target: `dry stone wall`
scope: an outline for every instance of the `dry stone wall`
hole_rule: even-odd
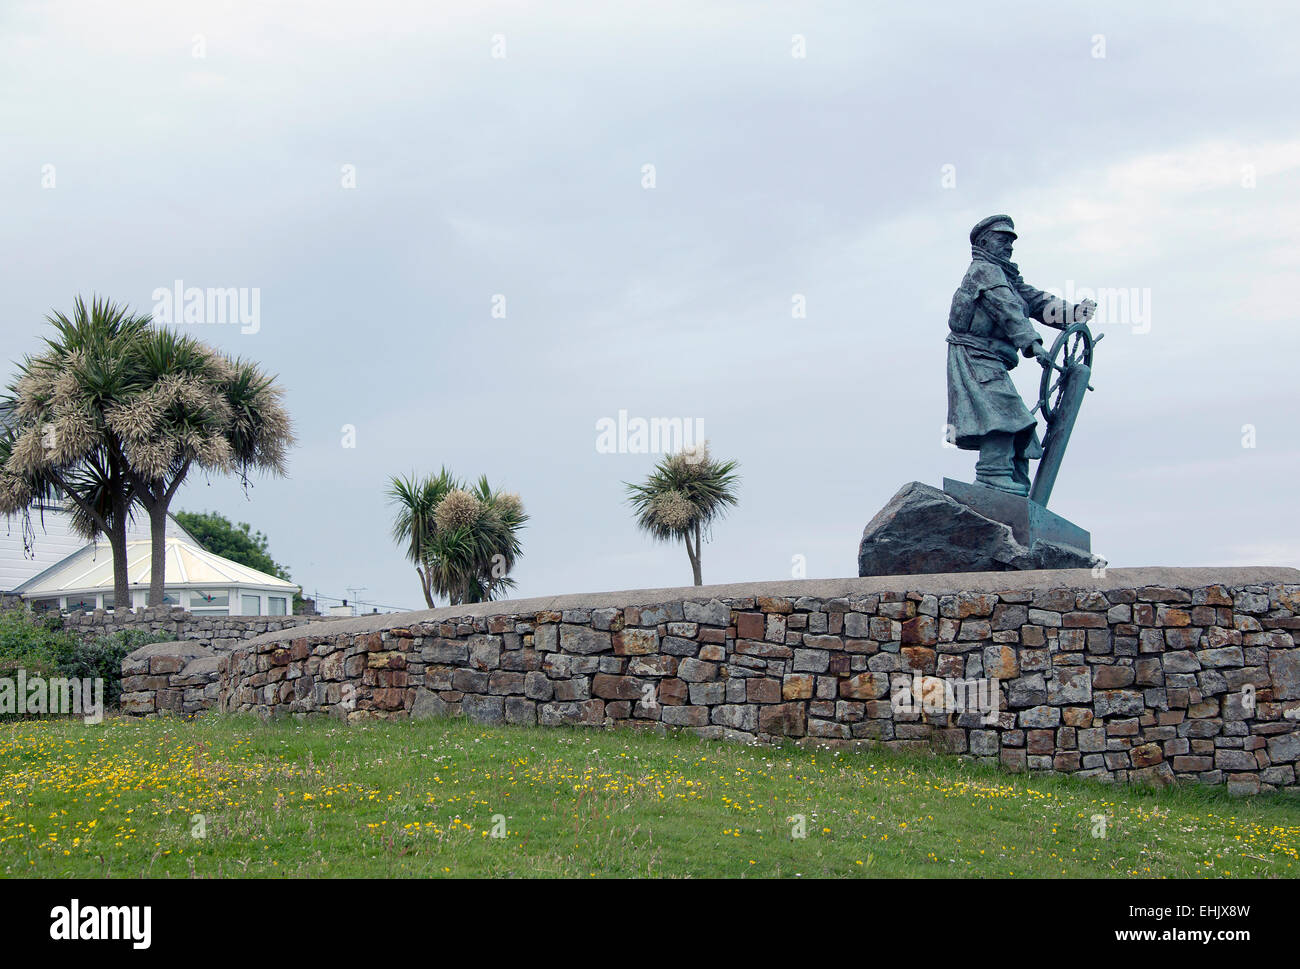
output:
[[[904,577],[673,590],[557,600],[493,604],[315,626],[263,636],[219,657],[219,705],[222,710],[364,719],[462,715],[483,723],[608,726],[687,730],[704,737],[747,742],[794,738],[807,742],[937,750],[1016,770],[1051,771],[1108,780],[1167,784],[1177,779],[1225,785],[1236,794],[1294,787],[1300,760],[1300,655],[1293,638],[1300,626],[1300,572],[1288,569],[1116,570],[1100,581],[1084,570]],[[983,686],[997,708],[964,702]]]
[[[63,624],[65,629],[86,640],[126,630],[137,630],[168,635],[178,641],[194,642],[218,652],[227,651],[245,641],[267,633],[328,620],[319,616],[279,616],[273,617],[196,615],[180,608],[156,607],[123,612],[101,610],[63,615]]]
[[[252,617],[199,616],[179,609],[153,608],[119,614],[102,610],[64,616],[64,628],[86,641],[128,629],[171,636],[173,641],[144,645],[126,656],[122,666],[122,692],[118,707],[123,714],[144,716],[167,713],[194,715],[215,705],[218,689],[217,657],[252,639],[299,626],[334,621],[315,616]]]
[[[119,710],[124,714],[138,716],[165,714],[195,715],[216,705],[219,688],[218,654],[211,649],[197,643],[184,641],[156,643],[143,646],[124,657],[122,668],[123,693],[119,699]]]

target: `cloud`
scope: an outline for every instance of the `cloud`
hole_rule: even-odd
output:
[[[1257,542],[1229,546],[1227,561],[1214,563],[1226,566],[1255,566],[1264,565],[1300,568],[1300,543],[1270,542]]]
[[[1022,229],[1016,256],[1032,285],[1150,289],[1152,329],[1110,326],[1053,503],[1121,560],[1199,562],[1233,541],[1248,555],[1291,555],[1300,525],[1276,509],[1300,469],[1293,366],[1300,346],[1293,296],[1300,285],[1300,149],[1295,122],[1294,5],[1261,5],[1249,15],[1198,3],[1167,11],[1105,0],[1084,10],[1000,2],[899,8],[663,0],[631,4],[296,1],[269,4],[149,0],[111,6],[87,1],[0,6],[0,118],[8,139],[0,163],[7,215],[0,228],[13,285],[0,289],[0,332],[11,357],[36,347],[44,314],[91,290],[138,303],[168,281],[261,287],[265,320],[257,336],[203,335],[280,373],[303,438],[289,482],[260,482],[249,502],[235,482],[195,479],[180,500],[254,522],[303,583],[333,592],[364,584],[377,602],[419,600],[410,569],[387,537],[386,475],[448,466],[519,490],[530,510],[519,594],[679,584],[689,576],[682,551],[638,536],[622,503],[621,483],[649,471],[651,457],[594,453],[594,420],[617,413],[703,419],[717,454],[741,460],[744,497],[705,553],[706,578],[719,581],[788,573],[791,554],[808,554],[810,575],[851,574],[860,528],[905,481],[971,476],[974,455],[941,448],[947,306],[969,259],[966,232],[979,217],[1006,210]],[[1259,450],[1241,449],[1241,424],[1259,426]],[[40,166],[57,165],[59,189],[40,189]],[[1015,372],[1026,396],[1037,392],[1032,364]],[[340,188],[341,164],[357,164],[357,189]],[[357,449],[339,447],[341,424],[357,425]],[[1107,34],[1107,60],[1089,57],[1096,31]],[[658,188],[640,188],[644,163],[658,165]],[[790,57],[791,34],[808,38],[807,59]],[[494,293],[508,297],[507,319],[489,317]],[[491,58],[492,34],[507,36],[507,60]],[[956,188],[941,187],[941,167],[956,164]],[[791,314],[793,295],[806,298],[807,317]]]

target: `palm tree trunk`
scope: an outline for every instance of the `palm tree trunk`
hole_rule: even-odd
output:
[[[95,510],[94,506],[67,484],[63,478],[56,474],[52,477],[61,493],[71,499],[109,541],[114,575],[114,598],[113,608],[122,613],[132,609],[127,568],[126,539],[126,521],[132,498],[129,493],[116,492],[110,499],[110,510],[107,518]]]
[[[162,607],[165,603],[165,589],[166,533],[167,507],[160,502],[155,502],[148,507],[150,521],[151,551],[150,585],[147,602],[150,607]]]
[[[114,578],[114,610],[119,613],[129,612],[132,608],[129,584],[126,542],[126,529],[127,503],[114,498],[115,507],[112,521],[107,523],[108,527],[105,533],[109,540],[112,555]]]
[[[165,479],[149,481],[141,478],[133,472],[128,472],[140,503],[145,507],[150,518],[151,554],[150,588],[147,602],[150,607],[160,607],[164,605],[165,591],[165,552],[166,524],[170,503],[186,477],[191,461],[187,458],[168,484]]]
[[[422,591],[427,605],[430,609],[434,608],[434,601],[432,596],[430,580],[427,574],[424,570],[417,566],[416,571],[420,578]]]
[[[700,541],[700,527],[698,522],[695,526],[695,543],[692,547],[691,535],[689,531],[683,532],[682,536],[692,568],[693,578],[693,585],[698,586],[702,585],[699,545]]]

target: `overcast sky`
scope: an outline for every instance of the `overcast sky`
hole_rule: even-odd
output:
[[[968,229],[984,215],[1009,212],[1020,233],[1015,258],[1031,285],[1137,294],[1127,308],[1103,297],[1094,374],[1051,505],[1092,534],[1094,549],[1116,565],[1300,565],[1300,433],[1296,419],[1300,274],[1300,13],[1294,3],[726,3],[662,0],[643,3],[61,2],[6,0],[0,7],[0,332],[6,381],[17,358],[38,348],[45,314],[95,292],[150,312],[159,287],[241,287],[261,298],[256,326],[189,324],[195,335],[279,374],[300,440],[287,479],[259,479],[247,499],[234,481],[193,475],[173,506],[252,522],[306,591],[420,608],[418,579],[390,539],[389,476],[447,467],[520,493],[531,516],[516,577],[520,596],[688,584],[685,549],[656,544],[636,531],[620,483],[646,475],[657,455],[597,452],[596,422],[618,416],[700,419],[715,455],[741,462],[741,502],[703,549],[705,582],[786,579],[799,555],[810,578],[854,575],[861,528],[905,482],[973,477],[974,453],[943,448],[947,306],[969,260]],[[1032,405],[1040,369],[1027,362],[1014,375]]]

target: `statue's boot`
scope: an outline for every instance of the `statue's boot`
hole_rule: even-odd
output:
[[[976,464],[976,483],[1022,496],[1028,496],[1029,488],[1026,474],[1024,482],[1017,480],[1015,463],[1017,456],[1017,435],[1003,432],[994,432],[985,436],[981,444],[980,456]]]
[[[991,476],[977,475],[975,481],[980,484],[1023,497],[1029,494],[1029,487],[1011,476]]]
[[[1029,459],[1040,459],[1044,454],[1038,438],[1036,425],[1015,435],[1014,445],[1012,478],[1018,488],[1023,487],[1024,491],[1019,493],[1028,494],[1031,489],[1031,483],[1028,472]]]

